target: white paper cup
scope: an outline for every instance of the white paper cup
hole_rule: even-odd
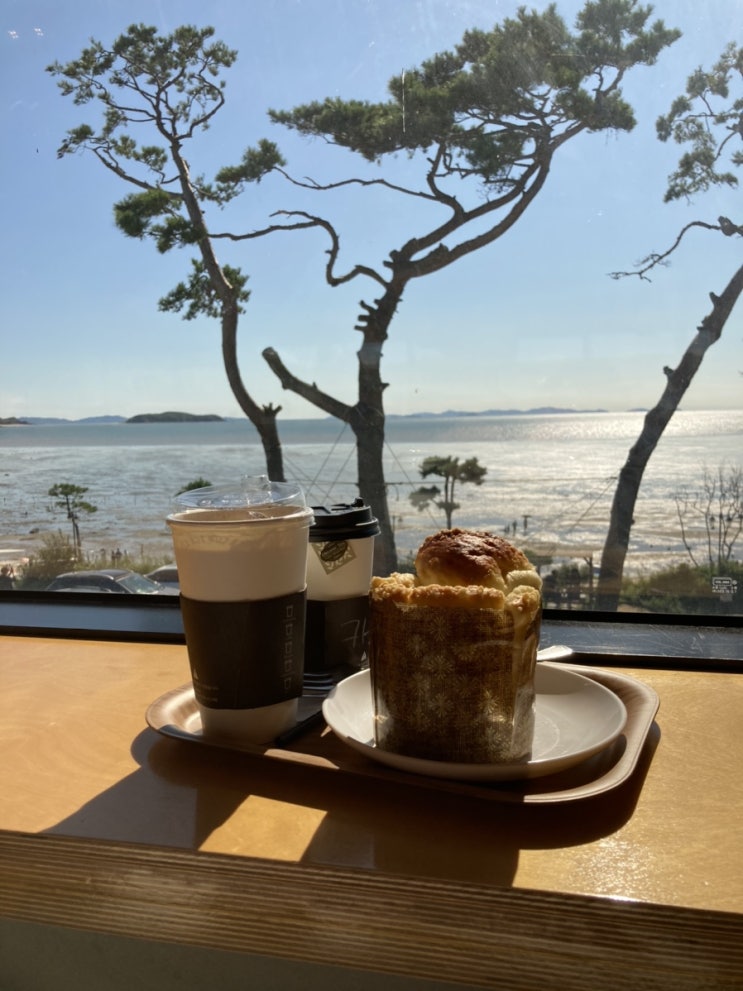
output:
[[[361,668],[367,660],[369,600],[368,595],[372,573],[375,536],[379,533],[379,523],[361,498],[350,504],[342,503],[329,506],[313,506],[314,522],[310,530],[307,573],[307,633],[305,651],[305,671],[315,673],[342,668]]]
[[[261,478],[246,480],[236,487],[196,489],[177,499],[177,510],[168,517],[178,570],[183,618],[195,695],[205,734],[263,745],[295,724],[303,677],[307,546],[312,514],[299,487],[293,483],[273,483]]]
[[[374,536],[351,540],[315,543],[310,544],[308,553],[307,570],[308,594],[314,601],[332,601],[357,596],[368,596],[373,564]]]

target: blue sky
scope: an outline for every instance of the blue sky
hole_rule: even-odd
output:
[[[239,416],[222,368],[217,321],[188,321],[158,312],[157,300],[188,272],[188,257],[180,252],[161,257],[150,244],[127,239],[113,226],[112,204],[131,190],[86,154],[57,161],[56,151],[67,129],[97,114],[62,97],[45,65],[75,58],[92,36],[108,44],[132,22],[152,23],[166,33],[181,23],[215,26],[216,36],[239,51],[238,63],[227,74],[227,103],[210,131],[188,151],[193,171],[211,174],[265,135],[278,142],[294,174],[320,179],[358,175],[364,167],[349,153],[302,139],[269,123],[265,111],[330,96],[384,100],[388,78],[455,44],[468,27],[489,28],[519,6],[509,0],[154,0],[1,0],[0,119],[3,137],[0,172],[2,218],[0,414],[76,417],[174,409]],[[634,69],[623,89],[639,120],[632,134],[583,135],[562,148],[544,191],[516,227],[500,241],[439,274],[410,285],[383,352],[387,410],[392,413],[543,406],[622,409],[653,405],[664,386],[663,366],[676,364],[709,306],[708,292],[720,292],[741,261],[741,240],[697,232],[651,283],[607,277],[651,251],[666,248],[686,221],[727,215],[742,222],[739,192],[711,191],[692,203],[663,204],[666,178],[678,159],[678,147],[657,142],[654,125],[697,65],[710,66],[729,40],[743,42],[743,0],[658,0],[654,14],[685,33],[655,67]],[[258,403],[281,403],[288,418],[322,415],[280,386],[261,358],[262,348],[275,346],[290,369],[347,402],[355,400],[358,300],[374,295],[370,282],[330,289],[322,279],[327,241],[317,232],[277,235],[219,255],[249,273],[252,296],[239,334],[242,374]],[[355,195],[311,200],[311,208],[338,223],[345,263],[379,265],[389,250],[432,221],[405,198]],[[709,352],[683,404],[687,408],[740,408],[743,364],[743,303],[739,303],[719,343]],[[230,226],[261,227],[272,210],[299,203],[281,179],[270,178],[241,199]],[[390,164],[395,180],[416,171],[403,156]],[[568,0],[557,7],[570,24],[581,4]]]

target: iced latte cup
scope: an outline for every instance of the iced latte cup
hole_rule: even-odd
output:
[[[303,682],[307,546],[312,513],[298,484],[270,482],[266,477],[248,478],[236,486],[195,489],[178,496],[174,512],[168,517],[178,570],[183,620],[193,685],[205,735],[258,744],[268,743],[295,724]]]

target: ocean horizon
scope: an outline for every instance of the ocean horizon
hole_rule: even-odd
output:
[[[75,418],[46,416],[19,416],[0,417],[0,426],[74,424],[80,425],[87,424],[170,422],[215,422],[242,421],[247,418],[243,415],[224,415],[213,413],[196,413],[180,410],[154,413],[150,412],[125,416],[117,414],[106,414]],[[579,414],[595,414],[612,412],[605,408],[583,409],[568,407],[544,406],[525,409],[508,408],[473,411],[462,410],[424,411],[405,413],[385,413],[385,419],[410,418],[441,418],[499,416]],[[288,422],[293,423],[311,420],[337,420],[332,415],[303,418],[277,418],[279,423]],[[643,407],[621,412],[648,412]]]

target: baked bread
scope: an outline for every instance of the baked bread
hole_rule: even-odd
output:
[[[520,583],[540,588],[541,580],[523,553],[505,539],[492,533],[455,528],[450,530],[443,530],[426,538],[417,553],[415,564],[418,581],[420,585],[479,586],[499,589],[504,592]]]
[[[416,556],[416,575],[396,574],[372,580],[370,595],[370,661],[375,713],[375,739],[378,746],[397,753],[441,761],[500,763],[527,759],[531,751],[534,721],[534,674],[541,616],[541,579],[522,552],[496,534],[452,528],[426,538]]]

